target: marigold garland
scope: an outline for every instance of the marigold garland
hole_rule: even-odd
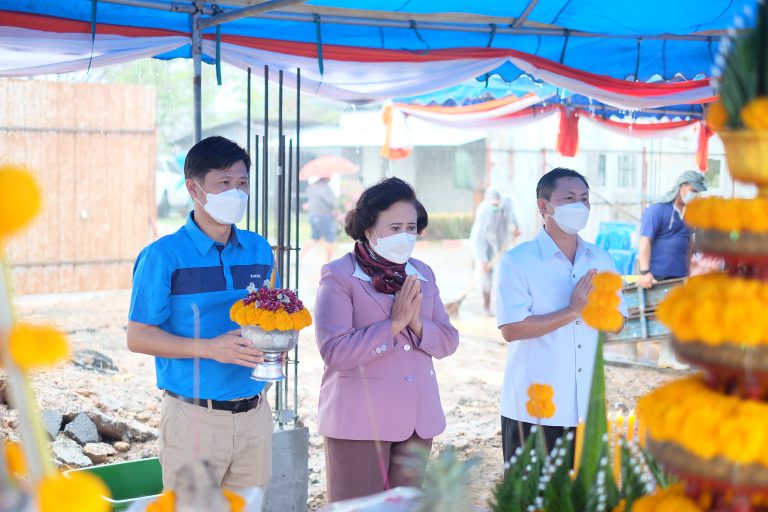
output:
[[[11,164],[0,166],[0,239],[16,233],[34,219],[40,211],[42,206],[42,193],[34,177],[26,167]]]
[[[669,383],[642,397],[638,403],[638,413],[640,420],[646,424],[650,436],[657,441],[675,443],[701,459],[710,459],[714,457],[722,457],[737,464],[759,464],[768,467],[768,435],[763,428],[755,427],[768,424],[768,404],[752,400],[745,400],[715,392],[706,386],[701,376],[694,376]]]
[[[621,276],[612,272],[601,272],[593,277],[593,288],[588,297],[586,306],[582,311],[582,317],[588,325],[598,330],[612,332],[618,331],[623,325],[624,317],[618,310],[621,300],[619,294],[623,284]]]
[[[12,359],[22,370],[27,371],[56,364],[69,357],[69,346],[63,333],[57,329],[49,326],[41,326],[21,323],[14,326],[9,337],[9,348]]]
[[[154,501],[146,506],[146,512],[174,512],[175,508],[175,493],[170,490],[166,490]],[[227,489],[222,489],[222,494],[229,504],[231,512],[241,512],[245,509],[246,503],[245,499],[238,494]]]
[[[549,418],[555,415],[556,409],[553,401],[554,393],[552,386],[545,384],[540,384],[534,383],[529,386],[528,391],[529,399],[526,404],[526,410],[530,416],[538,418]]]
[[[82,512],[107,512],[111,510],[111,506],[103,497],[111,497],[110,491],[100,478],[87,472],[76,472],[66,475],[57,472],[42,479],[38,488],[39,512],[60,512],[64,504],[68,510]]]
[[[699,341],[711,345],[733,343],[745,346],[768,346],[768,322],[762,320],[766,318],[765,312],[768,308],[768,284],[755,280],[728,276],[724,274],[710,274],[691,278],[683,285],[671,290],[658,307],[657,312],[658,319],[668,327],[680,342],[694,342]]]
[[[739,232],[744,231],[756,233],[768,233],[768,199],[763,198],[745,199],[729,199],[718,197],[709,197],[705,198],[697,198],[686,207],[684,219],[687,224],[695,228],[731,232]]]

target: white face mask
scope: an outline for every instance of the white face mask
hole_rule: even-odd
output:
[[[418,237],[416,235],[404,232],[386,237],[380,237],[376,233],[377,241],[375,246],[371,243],[372,249],[381,257],[394,263],[403,264],[407,262],[413,251]]]
[[[554,219],[557,224],[564,232],[572,235],[577,233],[585,227],[589,217],[590,209],[582,202],[571,203],[559,206],[555,206],[548,202],[546,203],[554,208],[554,215],[546,214]]]
[[[694,199],[698,196],[698,193],[693,191],[688,191],[683,195],[682,199],[683,203],[687,205],[688,204]]]
[[[211,217],[217,222],[225,225],[232,224],[236,224],[242,220],[247,206],[248,195],[240,189],[231,189],[221,193],[215,194],[207,193],[199,183],[195,181],[202,191],[206,193],[207,201],[205,205],[197,201]]]

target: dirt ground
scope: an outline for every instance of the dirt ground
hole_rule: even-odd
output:
[[[158,426],[160,395],[154,384],[154,364],[150,357],[129,352],[124,341],[130,292],[126,290],[50,296],[17,297],[15,303],[20,319],[53,323],[68,333],[74,350],[93,349],[110,356],[118,368],[116,373],[104,374],[80,368],[70,363],[36,375],[33,382],[41,407],[69,413],[99,409],[124,418],[133,418],[153,427]],[[472,489],[477,505],[486,505],[494,483],[501,474],[501,447],[498,402],[506,350],[506,345],[497,333],[493,318],[481,316],[479,292],[473,291],[465,299],[455,323],[463,336],[457,354],[435,363],[448,425],[446,431],[435,440],[434,452],[452,444],[464,456],[478,459]],[[307,510],[315,510],[325,503],[325,480],[321,438],[316,433],[317,392],[323,368],[314,340],[314,332],[308,328],[301,336],[298,386],[300,419],[310,430],[310,496]],[[415,256],[428,262],[435,270],[443,299],[447,302],[458,298],[472,281],[471,261],[468,249],[462,245],[426,244],[418,247]],[[606,371],[609,408],[621,404],[633,409],[636,399],[654,387],[681,374],[675,371],[641,367],[609,366]],[[302,264],[300,296],[312,308],[322,257],[320,248],[306,255]],[[156,455],[157,442],[132,443],[130,451],[112,456],[113,461]],[[0,419],[3,437],[15,436],[15,414],[0,405]],[[348,248],[339,247],[336,252],[340,255]]]

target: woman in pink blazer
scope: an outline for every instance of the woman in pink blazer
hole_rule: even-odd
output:
[[[427,213],[408,184],[396,178],[390,178],[366,190],[346,217],[346,233],[357,241],[353,251],[323,267],[316,303],[315,320],[317,341],[325,366],[319,401],[318,427],[325,440],[328,501],[332,502],[371,494],[398,486],[421,486],[426,462],[407,458],[413,445],[419,445],[429,452],[433,437],[445,430],[445,417],[441,406],[433,358],[442,358],[456,351],[459,341],[458,332],[450,323],[439,295],[434,273],[428,265],[410,257],[418,235],[428,225]]]

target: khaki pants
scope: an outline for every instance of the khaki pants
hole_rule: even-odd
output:
[[[265,490],[272,473],[272,440],[273,424],[270,406],[265,398],[256,408],[246,412],[236,413],[211,409],[192,404],[164,395],[161,405],[161,417],[159,447],[159,456],[162,468],[163,484],[166,489],[175,489],[175,476],[179,468],[192,458],[206,459],[211,463],[218,486],[235,490],[258,486]]]

